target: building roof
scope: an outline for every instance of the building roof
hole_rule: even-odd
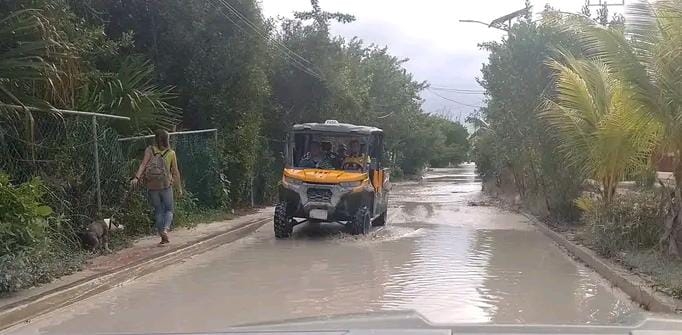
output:
[[[369,135],[373,133],[382,133],[383,131],[379,128],[367,126],[361,126],[350,124],[344,123],[340,123],[335,120],[328,120],[323,123],[311,123],[295,124],[292,129],[294,131],[312,131],[327,132],[344,133],[365,135]]]

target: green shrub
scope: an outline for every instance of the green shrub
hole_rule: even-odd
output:
[[[48,282],[55,278],[72,272],[78,269],[87,255],[79,246],[79,240],[70,222],[62,216],[53,215],[51,208],[45,205],[42,198],[48,192],[41,180],[36,179],[17,185],[10,184],[8,175],[0,174],[0,246],[0,293],[11,292],[40,283]]]
[[[184,195],[175,201],[174,223],[173,221],[174,227],[192,227],[196,226],[197,222],[193,219],[196,214],[202,212],[198,205],[199,200],[189,191],[185,191]]]
[[[585,226],[581,234],[582,238],[598,252],[603,255],[610,257],[623,250],[636,250],[649,249],[656,246],[662,233],[663,212],[660,194],[651,191],[639,193],[633,192],[622,195],[617,195],[614,199],[612,204],[607,205],[600,201],[593,201],[590,206],[581,206],[583,210],[582,221]]]
[[[40,284],[49,282],[61,276],[69,274],[80,269],[90,253],[76,247],[68,248],[60,248],[56,245],[43,245],[42,247],[31,250],[24,250],[0,256],[0,297],[4,294]]]
[[[139,191],[132,191],[123,207],[117,213],[120,223],[124,224],[125,228],[123,231],[126,236],[134,237],[153,233],[153,217],[152,208],[148,201],[147,195],[146,191],[141,190]]]
[[[0,174],[0,239],[2,247],[0,255],[28,249],[37,244],[45,242],[48,223],[53,210],[42,203],[41,199],[45,193],[44,185],[39,179],[35,178],[28,182],[16,186],[11,184],[6,174]]]
[[[648,189],[652,188],[655,184],[657,179],[656,171],[653,167],[648,167],[637,172],[634,176],[635,181],[637,186],[641,189]]]
[[[391,180],[397,181],[402,180],[405,176],[403,171],[400,167],[396,165],[397,166],[393,166],[390,171],[390,176]]]

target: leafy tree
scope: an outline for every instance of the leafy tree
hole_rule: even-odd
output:
[[[554,44],[559,41],[567,48],[572,49],[570,39],[564,39],[551,23],[544,24],[548,18],[561,20],[552,11],[545,11],[541,22],[519,22],[513,26],[509,37],[500,42],[483,43],[481,47],[490,52],[487,64],[483,65],[480,85],[486,89],[486,107],[481,109],[481,123],[487,126],[475,133],[473,153],[479,172],[488,180],[512,179],[522,199],[532,201],[534,197],[544,200],[546,209],[552,215],[566,217],[576,215],[571,202],[578,194],[578,180],[573,172],[567,169],[562,162],[563,158],[556,150],[556,145],[538,114],[540,107],[547,95],[552,73],[545,63],[554,51]]]
[[[467,160],[467,155],[470,149],[470,145],[468,139],[469,135],[467,129],[459,123],[455,122],[439,117],[431,117],[433,126],[431,127],[432,131],[437,131],[444,135],[444,139],[440,146],[433,148],[433,156],[429,163],[433,167],[446,167],[449,165],[457,165]]]
[[[609,13],[608,6],[605,2],[598,10],[597,8],[597,22],[603,26],[607,26],[609,23]]]
[[[581,14],[587,17],[591,17],[592,14],[591,13],[589,2],[589,0],[586,0],[582,7],[581,8]]]

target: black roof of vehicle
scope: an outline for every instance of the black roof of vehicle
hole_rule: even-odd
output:
[[[345,133],[352,134],[369,135],[375,133],[383,133],[383,131],[379,128],[367,126],[362,126],[344,123],[340,123],[335,120],[328,120],[323,123],[311,123],[295,124],[292,128],[293,131],[313,131],[326,132]]]

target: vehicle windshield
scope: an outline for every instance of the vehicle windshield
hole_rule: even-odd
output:
[[[289,142],[290,162],[292,167],[297,168],[312,168],[330,170],[361,171],[366,171],[369,162],[368,151],[368,138],[362,136],[327,133],[293,133]]]

